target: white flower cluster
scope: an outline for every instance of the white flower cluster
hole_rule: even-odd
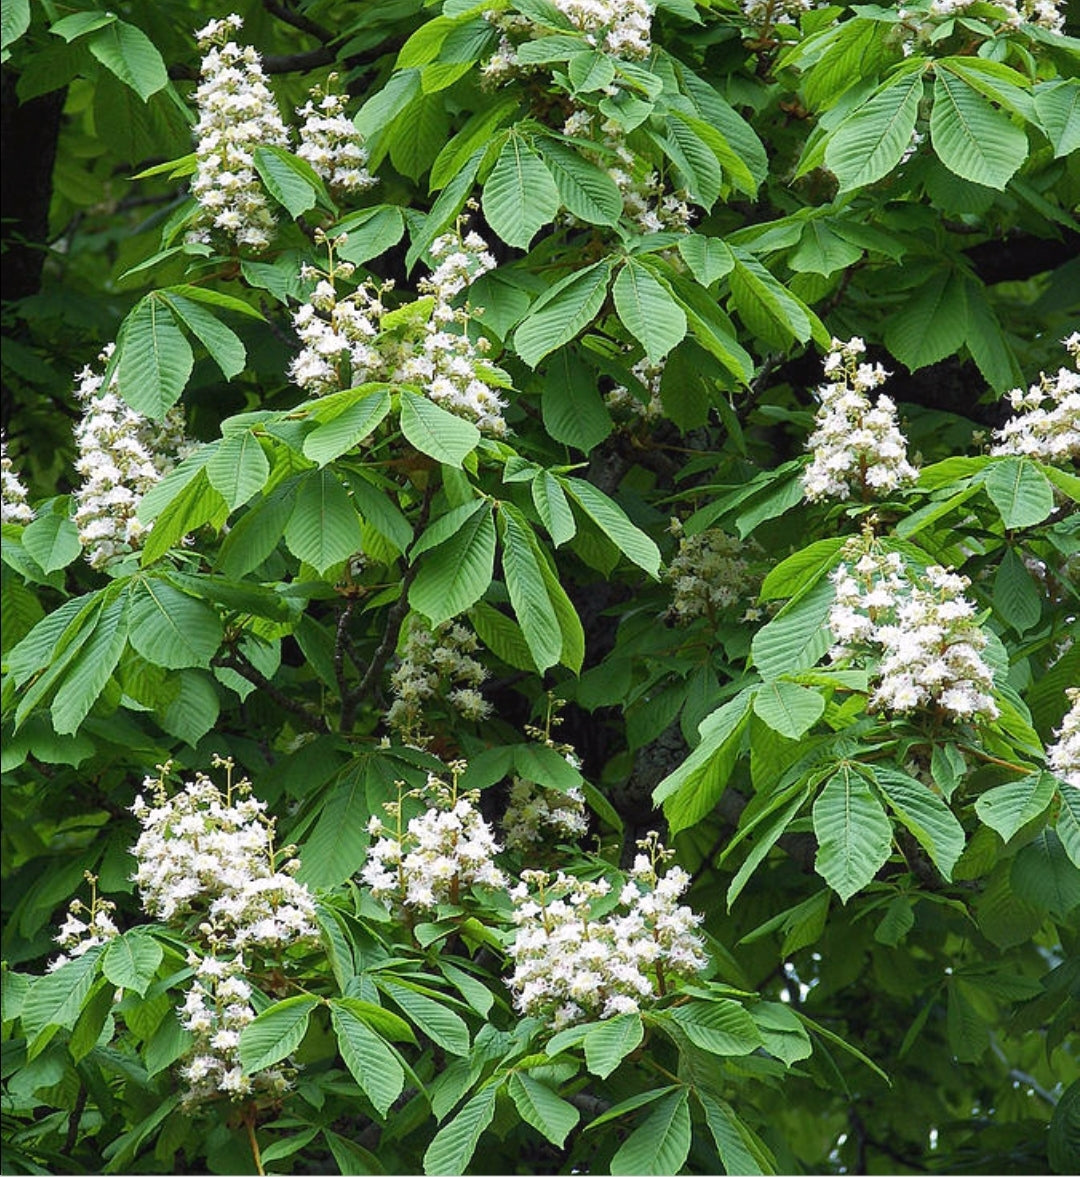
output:
[[[638,843],[640,849],[614,908],[603,915],[594,914],[594,905],[606,901],[612,889],[609,880],[587,881],[539,870],[522,871],[522,881],[511,889],[517,934],[508,954],[516,967],[508,982],[520,1014],[549,1018],[555,1031],[581,1020],[602,1019],[635,1011],[666,993],[670,977],[692,977],[707,964],[703,943],[696,930],[701,918],[677,901],[689,885],[689,875],[676,865],[661,876],[656,868],[669,857],[654,834]]]
[[[251,795],[250,781],[232,782],[232,761],[219,759],[214,762],[228,771],[228,785],[224,795],[210,778],[201,773],[170,798],[162,780],[148,777],[143,786],[153,790],[152,804],[139,794],[131,808],[143,828],[133,851],[138,863],[133,879],[140,888],[144,911],[163,922],[195,921],[200,935],[213,945],[239,951],[257,948],[280,950],[296,942],[318,938],[314,902],[310,891],[293,877],[300,864],[292,855],[294,847],[274,852],[275,819],[264,817],[266,804]],[[275,860],[283,854],[288,860],[278,867]]]
[[[857,658],[864,650],[877,657],[876,682],[869,706],[901,714],[932,707],[945,717],[962,719],[995,718],[999,712],[993,698],[993,672],[982,656],[988,639],[975,619],[976,607],[964,594],[970,580],[940,566],[931,566],[914,580],[909,575],[898,552],[882,553],[863,541],[863,550],[851,567],[842,562],[831,575],[837,599],[830,610],[829,627],[837,643],[830,655],[835,659]]]
[[[408,743],[417,744],[422,738],[425,710],[436,698],[442,698],[465,719],[476,721],[487,718],[493,710],[478,689],[489,676],[486,667],[472,655],[480,648],[475,634],[460,621],[449,621],[432,628],[417,614],[413,614],[399,656],[399,666],[391,673],[391,684],[394,700],[387,714],[387,723]]]
[[[343,192],[360,191],[374,186],[378,180],[367,171],[368,153],[361,135],[345,113],[345,97],[316,87],[311,92],[311,98],[296,111],[303,120],[299,130],[299,144],[296,153],[299,158],[304,159],[332,190]],[[334,83],[336,75],[330,74],[328,86]]]
[[[1025,455],[1051,464],[1080,460],[1080,332],[1075,332],[1062,342],[1072,357],[1075,371],[1062,366],[1054,377],[1041,374],[1039,383],[1032,385],[1025,393],[1021,388],[1009,392],[1010,403],[1017,412],[996,435],[1000,440],[990,449],[993,455]]]
[[[796,25],[801,15],[817,7],[817,0],[741,0],[743,15],[750,24],[763,32],[780,24]]]
[[[491,829],[477,807],[478,791],[460,791],[457,784],[466,766],[461,761],[450,763],[450,784],[430,773],[425,786],[404,795],[421,797],[428,807],[403,828],[402,797],[384,807],[394,823],[392,830],[376,815],[372,816],[367,827],[374,839],[360,877],[377,899],[393,901],[421,911],[432,911],[441,904],[459,904],[465,889],[478,885],[500,890],[508,884],[505,874],[495,865],[494,856],[501,850]]]
[[[205,53],[201,67],[201,79],[195,95],[199,117],[195,127],[197,167],[191,190],[200,207],[199,215],[188,235],[188,241],[209,243],[215,229],[238,244],[257,251],[269,246],[276,222],[255,167],[254,152],[260,146],[289,147],[289,135],[265,77],[258,52],[252,46],[241,46],[230,38],[243,24],[236,14],[212,22],[196,33],[197,46]]]
[[[1067,784],[1080,789],[1080,688],[1071,688],[1066,693],[1071,705],[1063,720],[1061,728],[1056,732],[1057,741],[1047,749],[1047,764],[1051,771]]]
[[[600,121],[601,151],[589,150],[588,142],[582,144],[583,153],[606,172],[618,187],[623,203],[623,213],[645,234],[665,231],[685,232],[690,229],[693,213],[685,197],[668,191],[659,172],[648,165],[628,146],[624,129],[610,118]],[[562,131],[568,137],[589,140],[593,134],[597,116],[591,111],[579,108],[565,120]]]
[[[337,281],[350,279],[356,269],[350,262],[335,261],[332,251],[347,239],[344,235],[329,243],[330,261],[326,271],[305,265],[301,275],[305,280],[318,279],[310,298],[294,315],[293,324],[303,346],[289,368],[291,379],[310,394],[317,395],[369,381],[418,384],[433,402],[474,423],[484,432],[503,437],[508,430],[501,413],[505,406],[495,389],[505,375],[483,359],[487,339],[471,340],[467,332],[470,315],[468,307],[454,307],[451,302],[476,278],[497,264],[479,234],[455,231],[438,237],[430,251],[438,263],[434,271],[419,283],[420,293],[432,301],[416,300],[416,315],[384,332],[381,323],[388,309],[381,300],[392,284],[376,287],[366,282],[349,295],[338,296]]]
[[[355,269],[352,263],[333,259],[332,248],[344,243],[346,236],[341,235],[332,242],[329,268],[325,272],[309,266],[302,267],[301,276],[304,280],[318,279],[307,303],[302,304],[293,317],[293,325],[303,347],[290,364],[290,378],[310,395],[316,396],[384,378],[382,358],[374,343],[384,309],[381,293],[388,288],[363,283],[351,294],[339,298],[336,281],[350,279]]]
[[[34,519],[34,512],[27,502],[28,491],[14,470],[6,449],[6,440],[0,439],[0,522],[26,525]]]
[[[158,423],[132,410],[121,398],[115,373],[103,391],[104,375],[87,366],[77,376],[76,398],[82,405],[84,414],[74,433],[78,454],[74,468],[84,480],[74,493],[75,521],[87,561],[99,571],[115,557],[140,548],[149,529],[136,518],[140,499],[189,451],[184,438],[182,409],[175,407]],[[116,345],[110,343],[98,358],[102,365],[106,365]]]
[[[871,365],[858,360],[865,351],[864,341],[857,336],[846,342],[834,338],[823,368],[830,381],[817,389],[821,403],[816,415],[816,426],[807,443],[813,457],[804,475],[804,495],[810,502],[828,498],[847,499],[855,488],[864,496],[887,494],[917,479],[917,472],[907,458],[905,438],[898,428],[894,401],[882,394],[872,407],[866,393],[883,384],[889,375],[880,364]]]
[[[70,961],[83,955],[91,949],[104,944],[118,935],[119,931],[112,917],[116,904],[97,895],[97,877],[87,870],[83,876],[91,887],[91,901],[89,905],[77,898],[70,903],[67,916],[53,940],[66,950],[49,963],[48,971],[54,971]]]
[[[225,793],[201,773],[170,798],[164,782],[172,766],[160,766],[158,778],[147,777],[144,784],[153,797],[137,796],[131,808],[143,829],[132,851],[138,864],[133,879],[139,886],[144,911],[158,920],[186,926],[185,931],[205,947],[204,955],[191,951],[187,960],[196,973],[179,1016],[183,1025],[195,1039],[181,1074],[188,1084],[184,1100],[189,1106],[222,1093],[237,1100],[257,1090],[280,1096],[289,1086],[289,1069],[279,1065],[245,1076],[239,1062],[240,1032],[255,1017],[247,955],[256,952],[280,966],[284,952],[292,945],[313,944],[318,938],[313,895],[293,877],[299,866],[293,846],[274,851],[274,820],[264,817],[266,804],[252,797],[250,781],[233,781],[234,762],[215,756],[214,765],[227,770]],[[288,858],[279,868],[277,858]]]
[[[280,1064],[246,1075],[240,1061],[240,1033],[256,1016],[251,1000],[252,986],[246,978],[246,969],[242,956],[226,959],[213,955],[202,957],[190,952],[187,963],[195,969],[195,979],[188,991],[180,1013],[181,1024],[192,1034],[193,1042],[180,1074],[187,1084],[183,1102],[188,1108],[222,1094],[236,1101],[257,1092],[279,1098],[291,1085],[292,1070]]]
[[[648,0],[552,0],[552,6],[579,32],[590,46],[624,59],[641,61],[651,53],[651,25],[654,7]],[[482,77],[489,82],[500,83],[513,76],[537,68],[519,60],[516,48],[522,41],[550,35],[550,26],[535,24],[531,19],[518,13],[489,10],[483,16],[502,33],[496,52],[480,66]]]
[[[583,793],[578,787],[562,791],[545,787],[515,775],[512,781],[508,805],[501,823],[504,830],[506,849],[523,850],[542,842],[552,835],[564,838],[578,838],[588,831],[588,822]]]
[[[745,543],[718,528],[710,528],[694,535],[685,535],[680,520],[673,518],[669,529],[679,538],[679,550],[664,573],[664,578],[673,586],[674,596],[669,614],[680,624],[688,624],[700,615],[714,620],[718,611],[727,610],[756,595],[757,576],[751,561],[746,558],[758,550],[753,542]]]
[[[632,374],[644,387],[649,398],[645,401],[625,386],[617,385],[606,394],[605,401],[610,409],[628,412],[646,422],[653,422],[663,416],[663,406],[661,396],[661,383],[667,360],[662,360],[656,364],[650,363],[647,357],[643,357],[630,367]]]
[[[434,298],[431,314],[419,341],[419,350],[412,348],[394,378],[422,386],[429,399],[457,415],[472,421],[482,431],[497,437],[506,436],[507,427],[502,414],[505,404],[496,391],[493,382],[500,374],[482,359],[488,343],[482,336],[474,342],[466,332],[470,314],[467,307],[454,307],[453,300],[480,275],[494,268],[496,263],[479,233],[471,232],[463,236],[456,230],[436,238],[429,251],[438,264],[434,271],[419,283],[419,291]]]

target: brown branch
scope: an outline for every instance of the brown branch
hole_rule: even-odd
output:
[[[60,1151],[62,1155],[70,1157],[74,1151],[78,1140],[78,1132],[84,1110],[88,1101],[88,1089],[85,1084],[80,1084],[74,1105],[69,1116],[66,1136],[64,1144]]]
[[[280,20],[303,32],[308,34],[324,45],[332,41],[335,35],[328,29],[300,13],[295,12],[276,0],[263,0],[263,6],[266,11]]]
[[[348,601],[338,617],[333,654],[333,663],[335,675],[339,690],[339,697],[344,701],[349,692],[346,676],[345,665],[345,655],[348,650],[349,642],[348,627],[357,598],[353,598]]]
[[[214,664],[233,670],[270,697],[283,709],[296,716],[303,721],[306,727],[320,734],[325,734],[329,730],[324,719],[320,716],[314,714],[303,704],[291,698],[269,680],[238,650],[232,650],[227,654],[214,659]]]

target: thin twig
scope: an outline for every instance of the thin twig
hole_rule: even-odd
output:
[[[62,1155],[70,1157],[74,1150],[78,1140],[78,1132],[82,1116],[88,1100],[88,1089],[85,1084],[80,1084],[74,1105],[69,1116],[66,1136],[64,1144],[61,1150]]]
[[[335,676],[339,690],[339,696],[343,701],[349,692],[345,669],[345,656],[348,644],[348,627],[351,616],[356,603],[356,598],[350,598],[338,617],[333,655],[333,661]]]
[[[321,734],[325,734],[329,730],[322,716],[312,714],[303,704],[291,698],[269,680],[238,650],[233,650],[215,660],[215,664],[235,671],[274,700],[280,707],[301,719],[308,728]]]
[[[257,1111],[253,1102],[244,1109],[243,1118],[247,1131],[255,1165],[259,1177],[265,1177],[265,1170],[262,1163],[261,1154],[256,1135],[255,1126]]]

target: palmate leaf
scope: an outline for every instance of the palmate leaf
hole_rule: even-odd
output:
[[[400,394],[401,418],[402,431],[408,441],[420,451],[447,465],[460,468],[465,458],[479,443],[480,433],[474,424],[447,411],[424,396],[403,389]]]
[[[509,504],[503,504],[499,516],[503,571],[511,602],[538,671],[542,672],[559,662],[563,647],[563,634],[555,608],[549,595],[539,558],[533,549],[531,530],[523,515]]]
[[[409,598],[411,605],[437,625],[464,611],[478,601],[490,584],[493,574],[496,541],[495,528],[490,508],[485,504],[479,504],[479,509],[472,511],[454,533],[427,554],[410,589]]]
[[[1020,828],[1037,817],[1045,811],[1054,795],[1056,780],[1050,773],[1036,771],[1027,774],[1019,779],[993,788],[982,794],[975,803],[975,811],[982,821],[996,831],[1005,841],[1009,841]]]
[[[239,1049],[241,1064],[247,1075],[269,1067],[285,1058],[297,1048],[306,1033],[311,1012],[319,1003],[319,999],[303,993],[272,1004],[242,1030]]]
[[[245,432],[224,439],[206,465],[207,476],[211,486],[221,494],[231,511],[243,505],[264,487],[270,472],[270,465],[257,437],[250,432]]]
[[[404,1087],[405,1071],[396,1055],[382,1038],[353,1007],[351,999],[331,999],[331,1018],[343,1060],[356,1081],[381,1116],[385,1116]]]
[[[615,183],[608,174],[582,158],[575,150],[556,140],[545,138],[539,144],[544,161],[555,182],[562,202],[573,215],[590,224],[616,225],[623,210],[622,198]],[[607,57],[599,55],[603,61],[610,61]]]
[[[482,198],[483,212],[492,229],[509,245],[526,250],[539,229],[553,220],[560,207],[560,193],[550,171],[531,145],[518,134],[510,134],[484,187]]]
[[[891,846],[892,830],[888,817],[864,777],[845,763],[828,781],[813,806],[813,826],[818,845],[814,868],[845,902],[871,880],[888,858]]]
[[[934,98],[930,121],[931,143],[941,162],[954,173],[970,181],[1003,190],[1029,154],[1026,134],[1007,114],[996,108],[980,93],[947,69],[940,69],[935,73]]]
[[[496,1099],[499,1088],[498,1084],[490,1083],[473,1096],[450,1121],[437,1132],[424,1154],[424,1173],[429,1177],[454,1177],[465,1172],[483,1133],[494,1119]]]
[[[192,350],[180,329],[171,310],[162,300],[151,293],[139,301],[121,325],[117,340],[116,373],[119,393],[132,409],[154,419],[160,419],[180,397],[190,376],[194,362]]]
[[[523,1072],[516,1072],[509,1077],[508,1090],[521,1118],[533,1126],[558,1148],[562,1148],[567,1134],[577,1125],[581,1114],[574,1105],[561,1098],[549,1087]]]
[[[144,102],[168,84],[168,76],[164,60],[156,47],[141,29],[122,20],[114,20],[94,33],[87,43],[91,54],[113,74],[138,94]]]
[[[117,665],[127,640],[129,596],[125,591],[102,609],[92,633],[66,671],[53,699],[51,713],[54,728],[59,735],[75,734],[104,689]]]
[[[645,266],[631,258],[623,266],[614,282],[612,294],[619,317],[633,337],[642,344],[651,363],[656,364],[684,338],[688,326],[685,313],[666,287]]]
[[[568,274],[538,298],[514,333],[513,344],[521,358],[533,368],[547,354],[571,340],[595,318],[604,303],[611,274],[612,263],[607,259]]]
[[[727,1173],[757,1177],[778,1172],[774,1160],[766,1147],[738,1116],[730,1104],[701,1089],[696,1089],[695,1093]]]
[[[794,683],[782,681],[773,681],[763,685],[754,697],[754,711],[769,727],[790,739],[796,739],[809,730],[823,714],[826,700],[816,691]]]
[[[223,632],[217,613],[203,602],[159,579],[144,579],[133,589],[128,634],[132,646],[151,663],[169,669],[180,669],[188,667],[207,667],[221,643]]]
[[[873,775],[887,803],[927,852],[946,880],[951,879],[951,872],[965,845],[964,829],[952,812],[937,795],[919,781],[896,769],[874,765]]]
[[[614,1175],[631,1175],[645,1174],[666,1175],[680,1172],[689,1154],[692,1137],[691,1122],[688,1103],[690,1089],[683,1087],[659,1099],[642,1122],[623,1143],[612,1158],[609,1171]]]
[[[1007,456],[992,464],[985,474],[985,485],[987,493],[999,512],[1005,526],[1010,529],[1033,526],[1043,522],[1053,510],[1054,501],[1052,485],[1031,458],[1016,456]]]
[[[841,193],[869,185],[882,178],[894,169],[911,142],[923,88],[922,67],[918,72],[905,74],[880,88],[870,100],[845,119],[830,137],[825,152],[825,165],[838,177]]]
[[[321,573],[334,564],[346,559],[362,548],[362,536],[359,517],[344,487],[328,468],[311,472],[299,485],[292,513],[284,533],[286,544],[294,555],[310,564]]]

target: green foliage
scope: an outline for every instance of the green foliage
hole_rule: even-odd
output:
[[[250,179],[273,221],[265,251],[219,228],[199,230],[195,27],[226,15],[213,7],[3,3],[6,120],[40,139],[49,179],[28,177],[4,239],[13,297],[4,304],[3,747],[4,1172],[1074,1172],[1077,1166],[1080,818],[1074,750],[1078,539],[1075,406],[1061,410],[1063,445],[1001,446],[1012,387],[1057,388],[1061,340],[1080,326],[1075,253],[1080,164],[1075,16],[1055,31],[1041,8],[1017,23],[993,0],[940,14],[933,6],[747,6],[658,0],[643,46],[617,27],[591,28],[555,0],[240,4],[235,40],[258,47],[279,114],[302,107],[312,86],[342,94],[373,184],[339,184],[305,145],[249,144]],[[134,881],[135,796],[159,806],[155,775],[219,773],[232,760],[221,796],[266,802],[271,910],[294,883],[310,888],[312,933],[232,945],[228,909],[205,894],[174,916],[149,915]],[[552,1010],[512,985],[516,945],[552,920],[551,907],[522,916],[520,882],[536,897],[540,869],[597,889],[586,918],[594,951],[642,875],[650,828],[662,830],[700,922],[702,969],[647,962],[647,993],[594,1010],[602,963],[573,976],[581,1005]],[[986,705],[966,710],[937,690],[892,707],[880,683],[917,665],[918,649],[846,638],[840,585],[863,556],[924,587],[939,566],[966,576],[964,622],[988,681]],[[883,490],[856,460],[848,498],[809,498],[807,438],[826,413],[821,357],[857,335],[884,369],[919,476]],[[372,883],[388,828],[433,817],[429,773],[497,828],[497,885],[428,862],[417,884],[449,887],[425,908]],[[102,391],[130,412],[108,462],[77,452],[71,375],[113,339]],[[191,1006],[216,957],[239,953],[250,992],[242,1030],[212,1049]],[[233,1052],[232,1087],[185,1099],[212,1051]],[[93,478],[113,487],[100,523],[114,546],[91,564]],[[187,437],[165,454],[159,435],[180,415]],[[864,429],[847,426],[841,448],[862,454]],[[35,514],[10,510],[17,477]],[[180,875],[193,888],[209,869],[205,857]],[[139,484],[110,469],[143,458]]]

